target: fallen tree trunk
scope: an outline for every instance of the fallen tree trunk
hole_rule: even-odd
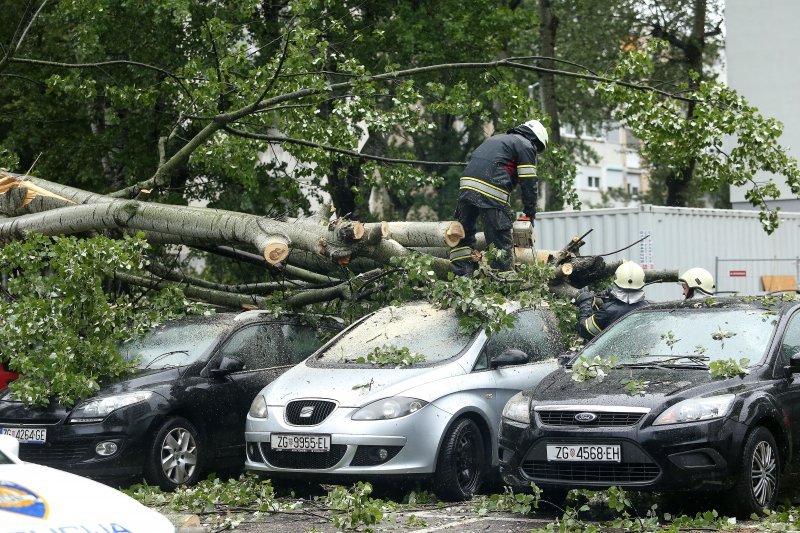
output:
[[[335,299],[359,299],[382,288],[375,284],[365,291],[358,289],[395,258],[425,252],[433,257],[432,269],[441,280],[450,273],[449,250],[464,237],[463,227],[457,222],[392,222],[364,223],[345,219],[329,221],[323,215],[307,218],[270,219],[250,214],[202,207],[169,205],[135,200],[117,199],[30,177],[0,172],[0,216],[9,216],[0,220],[0,243],[22,238],[34,232],[50,235],[83,234],[113,230],[133,233],[142,231],[150,242],[188,246],[264,267],[271,275],[295,282],[276,281],[248,284],[215,283],[156,266],[152,269],[161,279],[129,279],[130,283],[180,283],[188,295],[220,305],[247,306],[267,305],[269,301],[259,297],[276,290],[294,289],[287,299],[288,305],[299,306]],[[572,295],[575,290],[610,275],[620,262],[605,263],[601,257],[581,257],[577,255],[585,235],[573,238],[562,250],[538,250],[525,246],[515,248],[516,262],[526,264],[551,264],[555,273],[549,287],[556,294]],[[677,280],[677,271],[648,272],[648,280]],[[484,234],[477,234],[476,249],[486,248]],[[515,232],[515,239],[525,239],[524,233]],[[240,250],[247,246],[259,253]],[[353,279],[351,272],[361,273]]]

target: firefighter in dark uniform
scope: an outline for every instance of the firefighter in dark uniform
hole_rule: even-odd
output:
[[[645,275],[641,266],[634,262],[626,261],[616,269],[614,281],[610,287],[597,295],[588,291],[581,292],[575,301],[578,308],[578,318],[577,329],[580,336],[587,340],[591,340],[614,322],[629,312],[647,303],[643,289]]]
[[[545,128],[538,120],[530,120],[502,134],[493,136],[484,141],[473,153],[461,178],[456,217],[464,228],[465,236],[450,252],[451,269],[457,275],[471,277],[477,267],[473,254],[478,217],[482,219],[487,246],[493,245],[504,253],[501,259],[493,263],[491,267],[504,271],[511,270],[513,266],[512,226],[515,218],[509,204],[510,192],[520,182],[524,212],[532,225],[535,218],[538,182],[536,170],[537,154],[546,148],[549,137]]]

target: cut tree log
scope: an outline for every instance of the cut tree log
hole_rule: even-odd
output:
[[[458,221],[446,221],[444,222],[388,222],[388,238],[393,240],[405,247],[442,247],[453,248],[464,236],[464,228]]]

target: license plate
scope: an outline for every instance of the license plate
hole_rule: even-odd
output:
[[[22,443],[31,443],[44,444],[46,440],[46,428],[24,428],[4,427],[2,430],[2,434],[14,437]]]
[[[272,450],[281,451],[314,452],[330,452],[330,435],[284,434],[272,434],[270,442]]]
[[[547,445],[547,461],[594,462],[621,462],[621,445],[594,445],[572,444],[566,444],[562,445]]]

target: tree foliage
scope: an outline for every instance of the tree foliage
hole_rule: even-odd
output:
[[[160,322],[184,311],[186,303],[180,290],[175,287],[159,291],[133,293],[109,291],[107,284],[117,270],[134,273],[142,271],[146,265],[144,254],[148,244],[141,238],[128,238],[118,241],[101,236],[83,240],[72,237],[45,237],[37,234],[25,240],[11,243],[0,249],[0,274],[7,278],[0,301],[0,359],[7,368],[21,373],[21,378],[9,385],[14,396],[29,404],[46,405],[52,397],[67,407],[97,391],[101,380],[114,378],[131,370],[136,361],[125,361],[117,350],[117,344],[143,332]]]

